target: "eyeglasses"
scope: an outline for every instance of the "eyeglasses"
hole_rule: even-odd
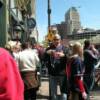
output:
[[[54,39],[54,41],[57,41],[61,39],[59,39]]]

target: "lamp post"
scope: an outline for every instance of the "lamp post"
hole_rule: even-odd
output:
[[[48,13],[48,33],[50,33],[50,29],[51,21],[51,9],[50,4],[50,0],[48,0],[47,4],[48,2],[47,6],[48,5],[47,15]],[[51,99],[51,95],[50,82],[50,75],[49,77],[49,100]]]
[[[21,39],[21,34],[22,30],[20,26],[15,26],[14,31],[14,35],[15,33],[14,37],[17,42],[18,43]]]
[[[49,30],[51,23],[51,9],[50,4],[50,0],[48,0],[48,11],[47,9],[48,17],[48,30]]]

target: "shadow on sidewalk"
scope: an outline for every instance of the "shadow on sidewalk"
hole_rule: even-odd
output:
[[[40,95],[37,95],[37,99],[35,100],[51,100],[49,96],[42,95],[38,94]],[[57,99],[57,100],[61,100],[61,95],[56,95],[58,96]]]
[[[100,83],[99,85],[95,84],[92,91],[99,91],[100,93]]]
[[[37,99],[35,100],[49,100],[49,96],[47,96],[39,94],[38,96],[37,94]]]
[[[48,83],[49,79],[46,77],[42,78],[41,79],[42,82],[46,82],[47,81]]]

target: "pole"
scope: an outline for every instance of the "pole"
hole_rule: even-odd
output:
[[[51,11],[50,4],[50,0],[48,0],[48,12],[47,10],[48,16],[48,31],[51,24]]]
[[[48,17],[48,33],[50,33],[50,29],[51,21],[51,9],[50,4],[50,0],[48,0],[48,11],[47,9]],[[50,74],[49,76],[49,100],[51,100],[51,95],[50,82]]]

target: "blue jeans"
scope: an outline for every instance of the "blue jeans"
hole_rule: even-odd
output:
[[[62,79],[63,81],[63,76],[51,76],[50,74],[50,85],[49,86],[50,90],[51,94],[50,92],[51,96],[51,100],[59,100],[57,95],[57,86],[59,85],[60,86],[60,90],[61,92],[62,81],[63,83]],[[62,92],[60,97],[61,99],[60,100],[67,100],[67,94],[62,94]]]

